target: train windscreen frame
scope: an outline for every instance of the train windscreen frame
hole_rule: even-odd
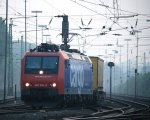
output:
[[[43,73],[44,74],[56,74],[58,73],[58,69],[59,57],[57,56],[26,56],[25,63],[25,74],[39,74],[39,70],[40,72],[42,69]]]

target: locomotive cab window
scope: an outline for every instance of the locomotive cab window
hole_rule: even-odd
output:
[[[28,74],[39,74],[39,70],[42,70],[44,74],[57,74],[58,72],[58,57],[56,56],[28,56],[26,57],[25,68],[25,73]]]

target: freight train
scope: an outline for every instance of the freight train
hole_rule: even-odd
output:
[[[60,50],[58,46],[54,44],[41,43],[41,45],[34,49],[29,52],[26,52],[22,59],[21,64],[21,98],[26,104],[42,106],[51,103],[60,103],[79,102],[88,103],[97,99],[97,93],[98,90],[95,83],[98,83],[98,79],[96,78],[93,77],[93,68],[94,67],[92,63],[90,58],[87,56],[82,54],[76,50],[71,49],[67,51]],[[93,89],[93,83],[95,84]],[[93,78],[96,80],[94,81],[93,82]]]

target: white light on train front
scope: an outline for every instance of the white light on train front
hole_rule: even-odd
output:
[[[39,74],[43,74],[43,71],[41,70],[40,69]]]
[[[56,87],[56,83],[53,83],[52,86],[55,87]]]
[[[28,87],[31,85],[29,83],[25,83],[25,86]]]

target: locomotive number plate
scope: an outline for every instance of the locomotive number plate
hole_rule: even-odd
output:
[[[47,84],[34,84],[35,87],[47,87]]]

